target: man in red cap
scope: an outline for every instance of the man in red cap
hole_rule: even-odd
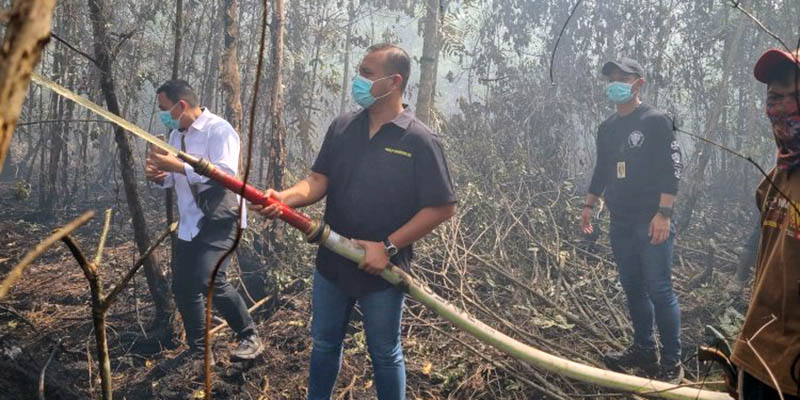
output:
[[[761,217],[761,237],[756,264],[756,273],[751,300],[743,328],[734,347],[732,359],[739,367],[738,393],[741,399],[778,399],[781,391],[784,399],[800,399],[800,142],[800,52],[791,53],[773,48],[762,55],[755,66],[754,73],[756,79],[767,85],[766,114],[770,120],[777,147],[776,165],[757,189],[756,197]]]

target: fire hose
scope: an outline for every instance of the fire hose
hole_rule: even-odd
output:
[[[440,316],[487,345],[491,346],[510,356],[544,370],[581,381],[617,390],[653,397],[684,400],[730,400],[729,394],[653,380],[606,370],[582,364],[553,355],[523,343],[489,326],[454,306],[433,292],[429,287],[398,267],[390,264],[380,276],[402,290],[411,297],[426,306]],[[85,98],[34,72],[31,77],[33,82],[77,103],[153,145],[179,158],[191,166],[196,173],[203,175],[245,198],[249,202],[262,205],[278,205],[282,212],[279,218],[303,233],[307,242],[323,246],[358,264],[364,258],[364,250],[348,238],[342,236],[320,221],[313,220],[304,214],[272,198],[268,197],[261,191],[224,172],[205,159],[198,158],[176,149],[162,140]]]

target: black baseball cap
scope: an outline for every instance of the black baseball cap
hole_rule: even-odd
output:
[[[605,63],[601,71],[603,75],[608,76],[612,73],[614,68],[618,68],[620,70],[625,73],[632,74],[636,74],[641,77],[645,76],[644,70],[640,64],[636,61],[632,59],[628,58],[620,58],[615,61],[610,61]]]

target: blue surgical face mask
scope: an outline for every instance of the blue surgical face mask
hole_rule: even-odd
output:
[[[632,90],[632,84],[621,82],[610,82],[606,87],[605,91],[606,95],[610,101],[616,104],[624,104],[630,102],[634,97]]]
[[[391,75],[380,78],[372,81],[358,74],[353,80],[351,87],[351,93],[354,100],[357,104],[366,109],[372,106],[376,101],[389,95],[392,92],[389,92],[376,98],[371,94],[371,90],[374,83],[376,82],[390,77]]]
[[[158,114],[160,120],[167,128],[171,130],[175,130],[180,129],[180,116],[178,119],[174,119],[171,115],[171,112],[174,107],[180,103],[176,103],[175,105],[168,110],[164,111],[159,111]],[[181,118],[183,114],[182,112]]]

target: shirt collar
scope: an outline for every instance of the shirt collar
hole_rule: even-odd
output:
[[[193,130],[199,131],[203,129],[208,121],[210,120],[211,114],[206,107],[202,108],[202,112],[190,126],[187,132]]]
[[[404,110],[399,114],[390,122],[405,130],[407,130],[410,124],[414,118],[414,111],[412,107],[407,104],[403,104]]]
[[[411,123],[415,118],[414,110],[412,106],[404,103],[403,106],[404,110],[396,116],[393,120],[388,122],[399,127],[404,130],[407,130]],[[359,114],[359,118],[365,118],[365,120],[368,120],[368,110],[363,108]]]

